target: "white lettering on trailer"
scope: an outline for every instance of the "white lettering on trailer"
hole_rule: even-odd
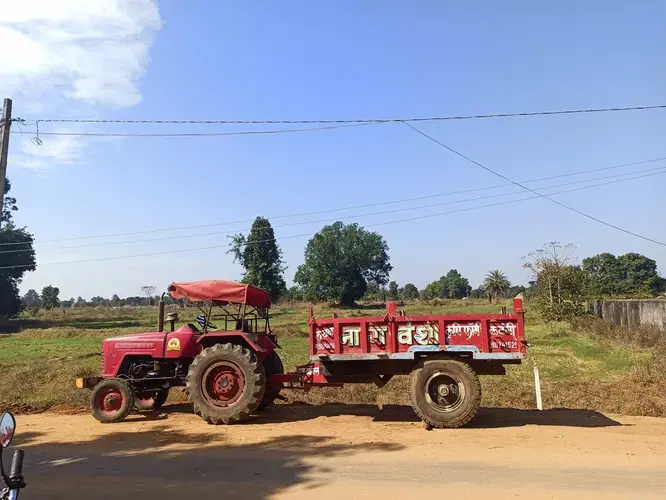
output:
[[[351,346],[360,346],[360,327],[344,327],[340,339],[341,344]]]
[[[323,328],[318,330],[315,332],[315,336],[316,340],[321,340],[334,337],[333,336],[333,328],[331,327],[326,327],[328,328]]]
[[[462,325],[456,322],[446,325],[446,334],[448,338],[455,336],[465,336],[466,340],[470,340],[474,336],[478,336],[481,332],[481,328],[480,323],[476,322]]]
[[[439,328],[437,324],[432,325],[426,324],[412,325],[410,322],[405,325],[399,326],[397,336],[398,343],[405,345],[439,345]],[[361,338],[361,326],[348,326],[341,329],[340,338],[341,345],[352,347],[359,347]],[[315,332],[315,348],[329,350],[333,348],[333,330],[330,326],[329,328],[320,329]],[[369,326],[367,334],[368,338],[368,342],[380,346],[385,346],[388,330],[388,326]]]
[[[386,335],[388,331],[388,327],[384,326],[380,326],[378,327],[374,326],[370,326],[368,330],[368,335],[370,343],[374,343],[377,345],[382,345],[382,346],[386,344]]]
[[[515,338],[516,334],[517,325],[514,323],[506,323],[502,322],[502,323],[490,325],[489,332],[492,335],[500,335],[507,334]]]

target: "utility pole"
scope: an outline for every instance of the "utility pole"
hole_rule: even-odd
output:
[[[0,214],[4,207],[4,195],[6,174],[10,132],[12,105],[12,100],[6,97],[3,104],[2,119],[0,122]]]

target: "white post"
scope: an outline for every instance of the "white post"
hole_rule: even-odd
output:
[[[535,363],[534,368],[535,389],[536,395],[536,399],[537,409],[539,410],[543,410],[540,381],[539,372],[538,368]]]

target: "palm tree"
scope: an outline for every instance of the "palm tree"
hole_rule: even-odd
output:
[[[496,269],[491,271],[486,275],[483,286],[489,295],[489,300],[492,302],[493,295],[496,301],[498,296],[505,292],[510,288],[511,284],[509,280],[501,270]]]

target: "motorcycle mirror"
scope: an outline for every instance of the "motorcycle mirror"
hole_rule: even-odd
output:
[[[0,446],[4,448],[8,447],[12,440],[14,435],[16,424],[15,419],[12,413],[7,412],[2,415],[2,417],[0,420]]]

